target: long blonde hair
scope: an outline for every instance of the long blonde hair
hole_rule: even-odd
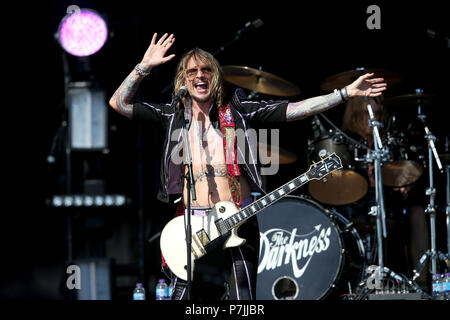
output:
[[[176,93],[185,83],[187,65],[190,58],[194,57],[195,60],[200,61],[206,64],[210,67],[212,72],[211,87],[211,91],[213,99],[216,103],[219,108],[223,106],[222,105],[224,100],[224,95],[223,74],[220,65],[213,55],[199,48],[195,48],[184,54],[180,61],[178,65],[174,82],[174,92]]]
[[[347,130],[360,135],[360,136],[364,136],[368,125],[367,116],[368,116],[367,105],[368,102],[365,97],[352,97],[347,103],[344,114],[343,118],[342,129]],[[381,106],[381,115],[378,121],[385,123],[387,118],[387,114],[386,109],[383,105],[383,96],[378,97],[374,98],[369,98],[369,103],[371,99],[372,99],[379,105]]]

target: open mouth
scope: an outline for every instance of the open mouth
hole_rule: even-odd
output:
[[[194,86],[196,90],[199,94],[206,94],[208,90],[208,84],[205,82],[199,82],[194,85]]]

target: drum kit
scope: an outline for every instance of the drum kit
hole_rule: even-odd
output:
[[[370,100],[366,98],[364,107],[368,115],[368,124],[372,131],[373,145],[369,147],[367,140],[357,137],[351,132],[342,130],[323,114],[312,116],[312,130],[314,134],[308,141],[308,162],[318,161],[335,152],[342,160],[343,168],[321,180],[310,181],[308,185],[308,195],[286,197],[265,210],[274,211],[274,214],[265,214],[260,225],[260,232],[265,238],[266,249],[279,247],[279,251],[269,253],[274,257],[278,254],[278,265],[258,271],[258,294],[260,299],[321,299],[338,295],[350,299],[367,299],[369,295],[388,292],[390,283],[402,284],[396,292],[418,292],[428,297],[428,290],[415,283],[426,262],[430,261],[429,275],[434,276],[444,267],[448,273],[448,255],[438,251],[436,243],[436,189],[434,184],[435,164],[441,174],[444,170],[441,161],[449,162],[448,136],[444,153],[438,154],[435,144],[436,138],[428,126],[425,112],[440,104],[438,95],[424,93],[420,88],[414,92],[384,99],[383,106],[392,112],[385,126],[380,119],[375,118]],[[421,180],[426,181],[426,168],[428,172],[429,187],[422,191],[429,201],[424,213],[429,217],[430,241],[431,248],[425,252],[409,278],[403,274],[399,275],[384,265],[384,247],[390,223],[386,213],[384,190],[396,190],[414,187]],[[225,80],[237,86],[250,90],[249,99],[261,94],[284,97],[298,96],[302,92],[292,83],[263,70],[237,66],[223,66]],[[375,77],[383,77],[389,87],[400,83],[403,77],[398,73],[383,69],[373,69],[357,68],[328,77],[319,85],[322,90],[328,92],[347,86],[364,73],[375,73]],[[366,227],[340,213],[340,209],[356,203],[367,197],[371,186],[375,192],[373,205],[364,209],[363,215],[375,219],[376,223]],[[308,246],[311,254],[311,244],[316,241],[310,235],[321,228],[327,229],[330,242],[335,241],[327,250],[316,250],[314,256],[300,253],[301,245]],[[447,207],[446,211],[447,253],[450,248],[449,208],[450,204],[450,166],[447,164]],[[294,153],[278,148],[279,164],[293,163],[298,160]],[[298,249],[297,260],[291,268],[282,263],[284,253]],[[369,229],[373,234],[366,235],[364,239],[359,235]],[[374,177],[371,184],[368,173],[372,170]],[[326,130],[321,119],[329,125],[330,129]],[[408,117],[406,125],[398,122]],[[261,248],[260,255],[264,256],[265,252]],[[293,274],[292,269],[301,271]],[[273,230],[277,232],[267,237]],[[297,232],[301,228],[305,233]],[[309,234],[307,228],[312,230]]]

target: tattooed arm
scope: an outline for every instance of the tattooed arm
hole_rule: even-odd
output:
[[[314,114],[322,112],[331,108],[343,102],[340,96],[331,93],[329,94],[310,98],[299,102],[289,103],[286,112],[286,121],[293,121],[303,119]],[[381,95],[386,88],[387,84],[383,82],[384,78],[375,78],[371,79],[375,73],[368,73],[361,76],[351,84],[345,87],[348,98],[359,96],[375,97]]]
[[[133,70],[112,96],[109,102],[110,106],[112,107],[121,114],[129,118],[132,118],[133,106],[133,99],[137,89],[144,76],[140,75],[136,70]],[[173,34],[169,36],[165,34],[155,43],[157,35],[156,32],[153,36],[151,43],[144,55],[139,67],[148,73],[154,67],[164,63],[172,59],[175,55],[173,54],[165,57],[167,50],[171,47],[175,40]]]
[[[300,120],[305,118],[316,113],[319,113],[329,109],[341,103],[342,101],[340,97],[335,95],[333,92],[329,94],[315,97],[311,98],[298,102],[293,103],[289,103],[286,112],[286,120],[291,121]]]
[[[138,87],[144,76],[138,74],[136,70],[133,70],[116,91],[109,101],[110,106],[118,112],[126,117],[131,118],[133,110],[133,105],[132,101],[134,97],[136,91]]]

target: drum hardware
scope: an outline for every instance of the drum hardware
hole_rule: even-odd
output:
[[[422,100],[420,97],[423,93],[423,89],[416,89],[416,95],[420,96],[417,99],[417,107],[418,113],[417,117],[421,122],[425,132],[425,136],[428,146],[428,158],[429,180],[429,186],[426,190],[425,194],[429,197],[429,202],[424,212],[429,215],[430,221],[431,250],[431,254],[426,256],[431,259],[431,272],[432,278],[437,272],[437,263],[438,253],[436,250],[436,217],[435,200],[436,190],[434,186],[434,166],[433,155],[440,172],[442,172],[442,165],[438,154],[436,150],[435,143],[436,138],[429,129],[426,123],[426,115],[421,112],[422,108]]]
[[[447,201],[446,210],[446,216],[447,234],[447,252],[449,255],[450,251],[450,165],[446,165],[446,203]]]
[[[429,202],[424,212],[429,215],[430,236],[431,240],[431,248],[426,251],[420,259],[416,267],[413,271],[413,275],[409,283],[415,286],[417,291],[421,293],[420,289],[414,281],[420,274],[427,260],[431,260],[431,266],[429,271],[432,277],[437,273],[438,265],[438,260],[443,261],[448,265],[449,255],[440,252],[436,250],[436,212],[435,203],[436,189],[434,186],[434,160],[435,160],[439,170],[442,174],[443,170],[441,161],[435,146],[436,137],[431,132],[426,123],[426,116],[422,111],[424,106],[432,106],[437,100],[436,95],[428,95],[424,94],[422,89],[416,89],[414,94],[402,96],[390,99],[391,103],[394,101],[402,106],[409,106],[415,104],[417,107],[417,119],[423,129],[427,143],[428,158],[427,161],[429,180],[429,185],[424,194],[429,198]],[[448,204],[447,207],[447,233],[449,229],[448,224]],[[447,189],[447,202],[449,202],[449,193]],[[447,174],[447,185],[449,180],[448,172]],[[450,243],[448,239],[448,248],[450,247]]]
[[[378,265],[381,271],[380,274],[380,281],[382,281],[384,277],[384,270],[383,237],[387,238],[386,221],[382,178],[381,171],[381,164],[383,155],[387,154],[388,152],[387,146],[384,147],[381,140],[378,128],[383,126],[381,122],[376,121],[370,103],[367,103],[367,108],[369,115],[369,125],[372,129],[375,151],[371,153],[374,163],[375,183],[376,213],[377,250],[378,256]]]
[[[377,211],[377,206],[371,206],[370,211],[368,213],[369,216],[377,216],[378,210]]]
[[[413,281],[419,277],[422,271],[426,261],[429,259],[433,259],[435,258],[440,260],[443,264],[448,265],[449,258],[448,254],[446,254],[439,252],[433,252],[433,250],[428,249],[422,256],[416,266],[412,273],[413,273],[412,280]]]
[[[381,268],[376,265],[371,265],[366,268],[366,277],[358,285],[352,300],[396,300],[400,299],[403,300],[408,297],[413,300],[418,297],[422,299],[430,299],[429,295],[423,291],[417,283],[413,280],[408,279],[405,275],[396,273],[386,267]]]
[[[373,250],[372,245],[372,234],[370,233],[368,233],[363,241],[363,242],[365,246],[366,257],[366,261],[372,261],[373,257],[372,254]]]
[[[386,163],[393,160],[390,146],[396,146],[398,139],[397,135],[388,136],[390,139],[383,146],[378,127],[382,127],[381,123],[374,120],[373,113],[370,105],[367,106],[370,117],[369,124],[372,128],[372,132],[374,136],[375,146],[375,150],[370,149],[365,145],[353,139],[347,135],[337,127],[323,114],[318,115],[326,120],[334,129],[328,132],[338,133],[342,137],[351,142],[356,147],[353,151],[353,160],[357,163],[374,163],[375,171],[376,190],[378,190],[377,205],[370,208],[368,215],[376,219],[376,225],[374,230],[368,230],[376,232],[375,238],[369,235],[368,238],[364,239],[363,244],[366,253],[365,258],[367,262],[371,261],[378,257],[378,263],[383,268],[380,276],[382,280],[386,277],[386,282],[390,276],[386,271],[384,264],[383,251],[383,238],[387,237],[387,230],[386,226],[387,222],[384,207],[384,199],[382,191],[384,183],[382,172],[380,167]],[[361,293],[367,282],[362,281],[354,293]],[[421,289],[410,282],[409,287],[413,290]],[[365,155],[360,155],[360,150],[366,150]],[[400,137],[403,137],[403,133],[400,133]]]

